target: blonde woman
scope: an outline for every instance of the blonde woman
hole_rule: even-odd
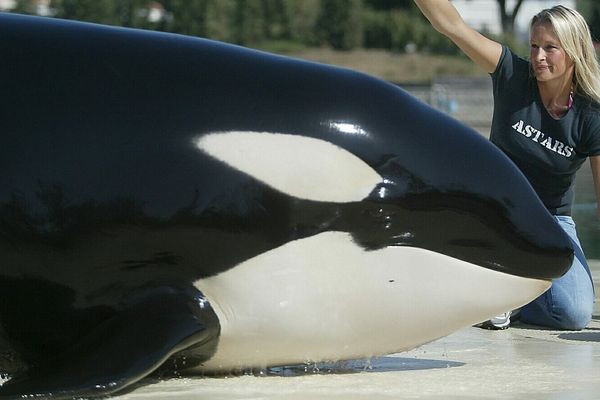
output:
[[[582,329],[590,322],[593,311],[594,290],[590,271],[582,251],[571,215],[575,173],[586,159],[590,160],[598,203],[600,204],[600,71],[596,58],[589,29],[583,17],[574,10],[561,6],[543,10],[532,18],[530,29],[530,62],[520,58],[507,47],[485,37],[467,25],[452,4],[446,0],[414,0],[417,5],[436,30],[448,37],[473,61],[491,75],[493,82],[494,108],[490,140],[509,156],[526,176],[544,204],[572,239],[576,254],[573,264],[567,274],[554,281],[550,290],[520,310],[519,317],[523,322],[559,329]],[[510,312],[482,324],[485,328],[502,329],[510,325]]]

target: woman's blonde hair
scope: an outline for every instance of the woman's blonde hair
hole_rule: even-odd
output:
[[[534,16],[531,21],[530,30],[536,23],[550,22],[560,42],[566,53],[574,63],[575,67],[574,80],[576,93],[587,97],[600,104],[600,70],[588,25],[583,17],[576,11],[564,6],[556,6],[551,8],[543,10]]]

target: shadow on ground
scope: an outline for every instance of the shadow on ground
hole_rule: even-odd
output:
[[[557,338],[568,340],[580,341],[593,342],[600,342],[600,329],[596,328],[588,328],[584,331],[578,332],[570,332],[559,334]]]

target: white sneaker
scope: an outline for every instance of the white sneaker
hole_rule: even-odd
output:
[[[496,316],[489,320],[475,325],[475,326],[483,329],[494,330],[502,330],[507,329],[510,325],[510,317],[513,312],[509,311]]]

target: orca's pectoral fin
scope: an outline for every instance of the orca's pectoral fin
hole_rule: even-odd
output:
[[[60,356],[53,360],[13,378],[0,387],[0,399],[50,397],[54,399],[104,396],[121,390],[151,373],[172,356],[183,351],[192,357],[185,357],[199,363],[211,357],[215,350],[220,329],[217,317],[209,304],[198,290],[183,290],[170,287],[147,289],[132,300],[130,305],[95,329],[86,337]]]

